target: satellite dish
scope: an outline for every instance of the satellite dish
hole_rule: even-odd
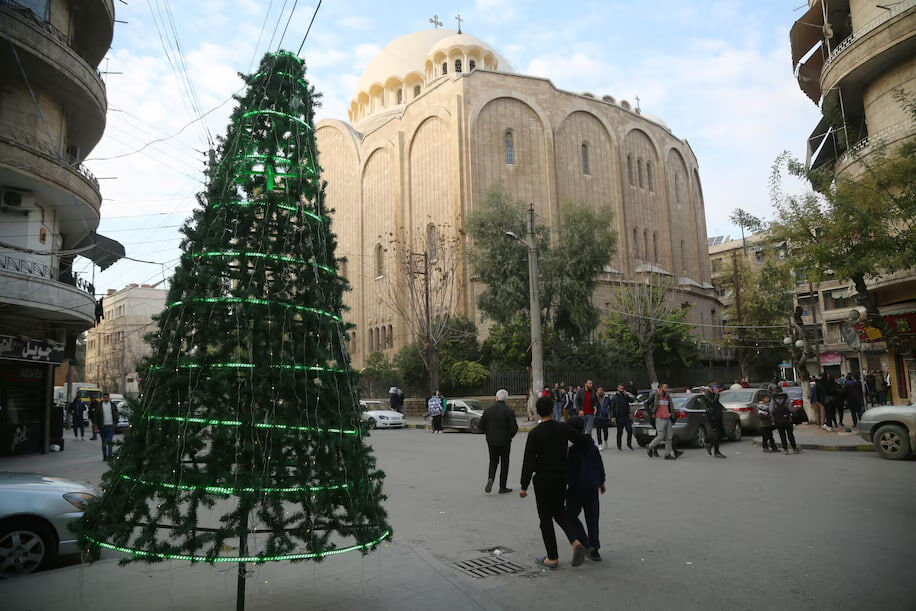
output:
[[[848,317],[851,322],[853,322],[857,321],[860,317],[860,313],[857,309],[853,309],[849,311]]]
[[[825,38],[830,39],[834,38],[834,32],[830,23],[825,23],[823,27],[823,33]]]
[[[858,334],[852,326],[848,322],[844,321],[841,325],[841,332],[844,340],[848,348],[852,350],[858,350],[862,344]]]

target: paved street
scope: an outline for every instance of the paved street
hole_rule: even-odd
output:
[[[415,609],[607,607],[802,609],[914,608],[911,558],[916,542],[911,509],[916,506],[915,463],[884,461],[874,453],[807,451],[799,455],[764,455],[749,440],[722,446],[729,460],[713,460],[700,450],[691,450],[679,461],[648,460],[644,452],[604,452],[609,491],[602,498],[601,524],[604,562],[571,569],[569,548],[561,547],[561,571],[539,572],[531,559],[542,552],[533,498],[483,493],[486,455],[483,437],[457,433],[435,436],[419,430],[376,431],[371,439],[387,479],[388,506],[396,541],[364,559],[350,553],[315,564],[280,564],[260,567],[250,583],[249,608],[370,608]],[[231,569],[173,563],[117,567],[112,553],[90,568],[74,564],[0,584],[4,609],[107,608],[155,609],[226,608],[234,603],[234,576]],[[0,461],[2,470],[32,470],[98,481],[102,466],[97,446],[77,442],[64,453]],[[496,546],[524,569],[519,574],[472,580],[449,566],[454,562],[482,556]],[[524,434],[513,445],[510,487],[517,489]]]

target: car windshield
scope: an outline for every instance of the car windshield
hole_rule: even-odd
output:
[[[750,403],[754,397],[755,390],[750,389],[748,390],[727,390],[720,393],[720,401],[723,403]]]
[[[486,406],[482,402],[475,400],[462,400],[467,405],[468,409],[479,411],[485,410]]]

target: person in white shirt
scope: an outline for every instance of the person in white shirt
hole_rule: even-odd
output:
[[[118,421],[119,417],[117,406],[110,401],[110,396],[107,392],[102,395],[102,401],[91,416],[94,423],[99,429],[102,442],[102,450],[103,460],[110,460],[113,455],[113,439],[116,425]]]

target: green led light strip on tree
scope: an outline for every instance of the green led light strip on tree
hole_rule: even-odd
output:
[[[318,432],[349,435],[358,435],[361,431],[354,429],[328,428],[311,426],[305,426],[263,423],[255,423],[251,426],[258,429],[266,429],[287,430],[305,432]],[[211,419],[195,417],[169,416],[153,415],[145,415],[144,417],[149,420],[173,421],[182,423],[201,424],[209,426],[242,426],[246,424],[241,421],[220,419]]]
[[[252,76],[252,80],[256,79],[261,78],[270,74],[282,76],[294,79],[298,84],[307,89],[308,87],[306,82],[300,78],[287,72],[276,71],[274,72],[260,72]]]
[[[342,318],[329,312],[322,310],[288,303],[280,301],[252,298],[246,298],[246,299],[230,297],[222,298],[194,298],[186,300],[174,302],[166,305],[166,309],[184,305],[189,302],[196,303],[244,304],[251,305],[274,305],[293,310],[306,312],[329,318],[337,322],[342,322]]]
[[[295,263],[314,266],[321,270],[336,276],[336,271],[329,267],[310,261],[299,258],[286,255],[276,255],[267,253],[239,251],[207,251],[205,252],[192,253],[191,256],[195,258],[218,258],[233,257],[258,258],[291,263]]]
[[[269,52],[265,54],[268,57],[287,57],[297,61],[300,66],[304,63],[304,60],[297,55],[288,51],[282,50],[278,50],[273,52]]]
[[[230,201],[221,203],[214,203],[209,206],[214,209],[223,205],[228,206],[247,207],[261,205],[273,205],[280,209],[303,214],[312,218],[320,222],[325,222],[325,219],[319,215],[304,208],[290,204],[280,203],[276,203],[272,204],[266,201]]]
[[[275,110],[269,110],[266,109],[262,110],[254,110],[242,114],[242,118],[246,118],[254,116],[264,115],[279,116],[293,121],[298,123],[307,129],[312,130],[311,126],[309,125],[301,119],[293,115]]]
[[[164,482],[155,482],[122,474],[121,478],[129,481],[152,486],[176,490],[197,491],[202,491],[214,494],[231,495],[242,493],[248,493],[269,494],[273,493],[288,494],[296,494],[331,491],[341,490],[350,488],[353,484],[347,483],[318,486],[270,487],[257,488],[251,487],[244,487],[238,488],[218,486],[176,484]]]
[[[170,366],[153,366],[149,369],[156,371],[174,369],[201,369],[205,368],[216,369],[254,369],[258,366],[252,363],[236,362],[221,362],[219,363],[182,363],[174,367]],[[343,374],[348,373],[348,369],[338,368],[331,368],[315,365],[280,364],[268,366],[269,368],[293,371],[303,371],[319,373],[326,373]]]
[[[334,549],[324,552],[315,552],[269,556],[212,557],[152,552],[113,545],[90,537],[85,537],[95,544],[106,549],[143,557],[194,562],[245,562],[260,563],[267,562],[315,559],[360,550],[368,550],[374,547],[390,536],[391,530],[386,530],[381,536],[371,542]]]
[[[234,159],[235,162],[242,162],[248,160],[262,162],[269,160],[283,165],[290,166],[292,165],[292,160],[284,157],[255,154],[248,154]],[[317,174],[315,168],[303,163],[302,167],[308,170],[308,175],[314,176]],[[275,176],[288,177],[298,177],[298,174],[283,173],[279,173]]]

